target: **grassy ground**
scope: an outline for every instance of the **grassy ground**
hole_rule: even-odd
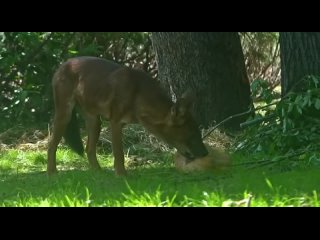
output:
[[[233,167],[229,172],[218,175],[210,173],[185,174],[177,172],[173,167],[172,153],[151,153],[149,148],[138,154],[146,157],[139,159],[129,158],[126,163],[129,174],[126,178],[116,177],[113,172],[111,155],[100,154],[98,159],[103,167],[103,172],[93,172],[88,169],[87,160],[81,158],[69,150],[60,147],[57,155],[59,174],[49,179],[45,173],[46,165],[46,150],[19,150],[9,149],[0,151],[0,206],[319,206],[320,180],[320,170],[309,168],[286,172],[272,171],[262,168],[251,170],[241,167]],[[233,156],[234,164],[251,159],[237,156]]]

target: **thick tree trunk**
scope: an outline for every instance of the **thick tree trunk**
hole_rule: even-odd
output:
[[[158,32],[152,34],[153,47],[156,53],[157,61],[158,65],[159,79],[162,83],[175,98],[180,97],[185,90],[190,89],[196,94],[197,100],[194,111],[198,123],[203,127],[207,127],[221,121],[227,117],[247,110],[251,103],[250,96],[250,87],[248,78],[246,73],[244,60],[239,35],[235,32],[220,33],[214,32]],[[223,126],[230,129],[235,129],[239,128],[239,124],[244,121],[244,117],[232,119]]]
[[[298,90],[303,86],[299,84],[304,76],[309,75],[320,75],[320,32],[280,32],[280,39],[281,61],[281,78],[282,96],[286,95],[290,90]]]

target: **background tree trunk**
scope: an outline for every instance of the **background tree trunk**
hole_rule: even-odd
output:
[[[198,123],[203,127],[207,127],[221,121],[231,115],[247,110],[251,102],[250,97],[250,86],[245,67],[244,59],[239,36],[237,32],[229,32],[225,33],[215,32],[154,32],[152,35],[152,40],[158,66],[159,79],[175,99],[180,96],[189,88],[196,94],[197,100],[194,111]],[[231,129],[235,129],[239,128],[239,124],[245,120],[243,118],[236,118],[226,123],[224,127]]]
[[[320,32],[280,32],[281,70],[281,82],[282,96],[286,95],[292,88],[299,89],[299,83],[302,78],[306,75],[320,75]]]

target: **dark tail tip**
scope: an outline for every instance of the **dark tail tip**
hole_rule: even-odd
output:
[[[81,138],[80,132],[80,128],[78,124],[76,113],[75,109],[73,109],[71,119],[66,128],[64,136],[66,143],[71,149],[81,156],[85,155],[84,154],[84,149],[83,144]]]

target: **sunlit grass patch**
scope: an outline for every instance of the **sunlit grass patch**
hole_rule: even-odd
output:
[[[108,206],[117,206],[198,207],[210,207],[214,206],[223,207],[300,206],[319,206],[320,178],[320,170],[316,168],[309,168],[283,172],[277,171],[271,171],[267,168],[252,169],[236,164],[246,161],[250,161],[250,157],[232,155],[234,166],[230,171],[217,175],[210,173],[198,173],[186,174],[177,172],[174,168],[172,153],[159,153],[137,160],[133,160],[134,156],[128,154],[126,161],[128,176],[124,178],[115,176],[113,168],[113,159],[111,154],[99,154],[98,159],[103,168],[102,172],[90,171],[87,159],[80,157],[67,149],[60,149],[57,153],[57,164],[59,171],[58,175],[49,178],[46,173],[46,151],[24,151],[13,149],[0,152],[0,206],[65,206],[69,207]]]

